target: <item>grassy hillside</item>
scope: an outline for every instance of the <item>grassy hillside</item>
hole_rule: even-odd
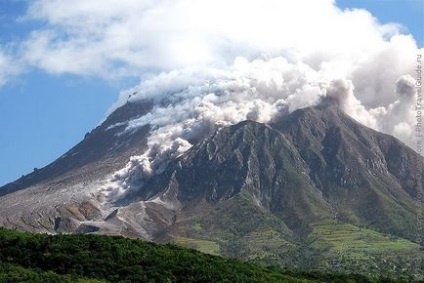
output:
[[[387,278],[373,279],[358,275],[319,274],[320,273],[300,274],[290,273],[274,268],[265,268],[254,264],[201,253],[196,251],[171,245],[161,245],[119,237],[88,235],[47,235],[24,233],[7,230],[0,228],[0,282],[353,282],[396,282]]]
[[[394,278],[424,278],[424,250],[420,245],[404,238],[382,233],[366,227],[345,223],[339,223],[334,220],[323,220],[297,229],[299,237],[289,233],[282,222],[272,214],[265,211],[256,205],[254,201],[240,194],[228,200],[217,205],[208,213],[194,217],[181,218],[178,223],[180,230],[175,232],[174,242],[179,245],[198,250],[202,252],[253,261],[257,263],[274,266],[298,272],[316,270],[323,272],[357,273],[370,276],[375,275],[388,275]],[[195,213],[188,213],[189,217]]]

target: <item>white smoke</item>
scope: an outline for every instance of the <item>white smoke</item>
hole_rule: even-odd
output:
[[[274,118],[304,107],[316,105],[324,98],[333,100],[349,115],[367,126],[396,136],[408,144],[412,145],[414,99],[415,95],[414,80],[410,75],[402,76],[391,86],[398,98],[387,106],[380,106],[375,108],[367,107],[356,97],[353,81],[346,79],[335,79],[321,70],[316,70],[302,62],[292,63],[280,56],[271,59],[259,59],[251,61],[243,58],[237,58],[232,66],[225,68],[203,68],[199,69],[187,68],[164,73],[142,81],[138,86],[123,92],[120,99],[113,109],[129,101],[154,100],[154,106],[151,112],[139,118],[127,122],[126,132],[149,123],[152,129],[151,135],[148,140],[148,150],[142,155],[133,157],[124,169],[117,172],[112,178],[108,196],[115,200],[133,189],[139,189],[152,175],[162,172],[166,167],[169,161],[177,157],[189,149],[193,142],[205,137],[217,128],[234,124],[248,119],[264,123],[270,122]]]

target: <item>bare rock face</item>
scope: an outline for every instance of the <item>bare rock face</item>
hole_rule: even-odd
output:
[[[66,205],[66,210],[70,213],[73,218],[75,218],[80,221],[92,220],[96,219],[101,218],[102,214],[99,208],[94,205],[93,202],[89,201],[85,201],[81,203],[80,204],[76,203],[71,204],[67,206]]]

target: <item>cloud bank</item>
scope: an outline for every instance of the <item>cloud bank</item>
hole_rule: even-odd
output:
[[[386,44],[387,39],[400,32],[401,28],[398,24],[381,24],[366,10],[349,10],[341,11],[332,0],[313,1],[309,0],[290,1],[282,0],[233,0],[229,1],[221,0],[154,0],[98,0],[84,1],[37,0],[32,1],[25,19],[45,22],[45,27],[39,30],[35,30],[26,42],[24,54],[27,61],[51,73],[93,74],[107,77],[110,76],[139,75],[141,71],[169,70],[194,65],[205,65],[224,66],[233,63],[234,59],[240,56],[250,59],[255,59],[259,56],[274,56],[279,55],[306,62],[315,68],[325,64],[325,69],[335,75],[343,76],[352,71],[352,63],[358,63],[364,59],[364,54],[380,53],[384,49],[387,56],[397,54],[395,48],[402,48],[408,44],[415,46],[412,38],[397,39],[390,47]],[[393,56],[390,61],[404,64],[403,57]]]

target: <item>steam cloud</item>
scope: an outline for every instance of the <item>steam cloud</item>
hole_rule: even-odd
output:
[[[67,73],[102,76],[107,78],[143,74],[141,83],[132,89],[123,92],[111,111],[129,101],[152,99],[155,104],[151,113],[127,123],[127,131],[146,124],[152,125],[152,133],[148,141],[149,148],[145,154],[132,157],[126,167],[113,175],[107,194],[112,199],[120,198],[126,191],[139,188],[146,180],[166,167],[168,160],[188,150],[194,142],[217,128],[249,119],[261,122],[268,122],[279,115],[284,115],[302,107],[317,105],[323,98],[333,100],[350,116],[369,127],[396,136],[409,145],[413,146],[415,100],[414,75],[417,54],[422,52],[411,35],[405,34],[403,27],[395,23],[382,24],[367,11],[359,9],[340,10],[334,0],[303,0],[295,1],[273,0],[142,0],[65,1],[55,0],[37,0],[32,2],[26,19],[45,21],[45,28],[34,32],[21,49],[23,61],[51,73]]]
[[[143,80],[139,86],[123,92],[120,99],[113,109],[127,102],[154,100],[154,107],[151,112],[139,118],[127,122],[126,132],[150,123],[152,132],[148,140],[148,149],[143,155],[133,156],[125,168],[115,173],[111,180],[111,184],[106,190],[109,200],[116,200],[125,195],[128,191],[137,190],[153,175],[163,172],[169,161],[177,157],[186,151],[198,140],[204,138],[218,128],[234,124],[244,120],[251,120],[266,123],[279,116],[287,114],[297,109],[317,104],[326,99],[330,99],[348,114],[362,123],[374,129],[393,134],[407,143],[413,144],[415,81],[410,75],[401,76],[393,86],[393,90],[398,95],[397,99],[386,107],[367,108],[356,98],[353,81],[346,79],[338,79],[332,80],[303,62],[291,63],[281,56],[270,59],[260,59],[249,61],[244,58],[237,58],[233,65],[225,69],[209,68],[196,69],[188,68],[160,74],[147,80]]]

